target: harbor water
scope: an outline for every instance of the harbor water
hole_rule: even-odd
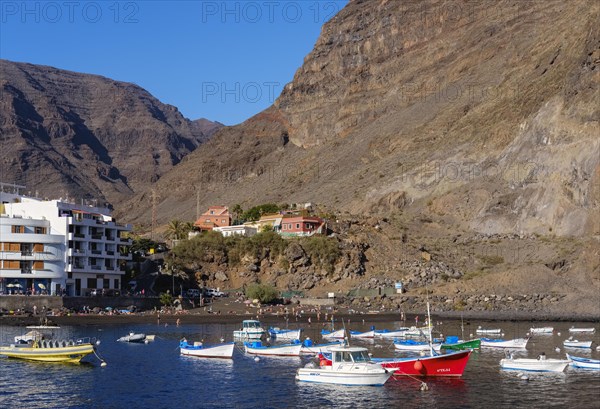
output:
[[[499,364],[506,351],[485,349],[473,353],[462,379],[424,378],[429,390],[421,391],[421,381],[407,377],[392,378],[383,387],[355,387],[302,383],[295,380],[295,370],[309,362],[309,358],[288,358],[262,357],[257,361],[236,348],[233,360],[218,360],[179,356],[179,339],[186,337],[190,341],[218,342],[222,338],[230,342],[237,325],[205,324],[186,324],[183,316],[181,326],[151,324],[62,327],[53,334],[58,338],[97,337],[102,341],[97,351],[108,364],[103,368],[94,356],[85,359],[91,363],[81,365],[37,363],[4,358],[0,358],[0,408],[263,408],[378,408],[391,407],[414,408],[592,408],[600,406],[600,371],[590,371],[568,368],[563,374],[527,374],[528,380],[521,379],[517,372],[501,371]],[[594,335],[576,334],[575,339],[595,341],[592,350],[568,350],[561,343],[571,335],[568,330],[570,326],[591,327],[589,323],[553,323],[497,322],[472,322],[463,328],[465,337],[474,336],[477,325],[502,329],[506,338],[525,337],[531,326],[554,326],[554,334],[532,336],[526,350],[514,353],[516,357],[536,357],[543,352],[550,358],[565,358],[565,352],[600,360],[600,353],[595,349],[599,342],[598,329]],[[376,339],[350,342],[356,346],[366,346],[375,357],[403,356],[393,350],[392,340]],[[157,335],[155,341],[147,344],[119,343],[115,340],[131,331]],[[2,326],[0,330],[0,342],[5,346],[27,331],[24,327]],[[304,327],[304,335],[319,343],[321,324],[295,323],[289,328]],[[446,321],[435,327],[444,335],[461,335],[461,321]],[[347,326],[354,330],[369,330],[372,323],[360,320]],[[377,329],[401,327],[400,322],[377,322]]]

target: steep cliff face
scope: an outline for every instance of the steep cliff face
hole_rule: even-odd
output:
[[[0,146],[2,156],[0,180],[26,185],[29,191],[54,197],[58,195],[104,199],[114,203],[148,186],[206,140],[221,125],[204,120],[191,122],[182,116],[175,107],[163,104],[138,85],[114,81],[100,76],[76,73],[44,66],[0,60]]]
[[[153,187],[160,199],[158,206],[163,222],[176,214],[193,219],[198,191],[201,205],[215,202],[246,205],[269,201],[314,201],[352,212],[387,214],[400,211],[442,219],[449,225],[488,234],[514,232],[567,235],[598,235],[599,109],[600,35],[598,25],[599,5],[592,1],[513,2],[447,1],[405,2],[380,0],[364,1],[352,1],[325,25],[316,46],[272,108],[238,126],[221,131],[216,138],[197,150]],[[136,220],[148,220],[147,194],[129,202]]]

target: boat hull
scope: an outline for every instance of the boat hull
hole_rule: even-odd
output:
[[[595,333],[595,328],[571,328],[570,327],[569,332],[574,333]]]
[[[226,344],[222,344],[207,346],[202,346],[184,345],[180,346],[180,351],[181,355],[198,357],[205,358],[214,358],[231,359],[232,357],[235,345],[234,343],[228,343]]]
[[[395,349],[399,351],[429,351],[430,348],[429,343],[407,344],[400,342],[394,343]],[[433,351],[439,351],[443,344],[432,344]]]
[[[503,332],[502,331],[501,329],[477,329],[476,332],[477,334],[482,335],[499,335]]]
[[[581,369],[598,370],[600,371],[600,360],[595,360],[591,359],[572,356],[567,354],[567,357],[570,361],[570,366]]]
[[[409,376],[432,377],[458,377],[462,376],[472,351],[468,350],[430,357],[424,357],[403,359],[391,360],[387,361],[383,360],[376,361],[381,364],[384,368],[395,369],[394,376]]]
[[[375,337],[392,338],[403,337],[405,334],[409,329],[410,328],[403,328],[398,330],[392,331],[375,331]]]
[[[296,377],[297,381],[354,386],[381,386],[385,384],[392,375],[393,371],[380,370],[369,373],[356,372],[316,368],[299,368]]]
[[[350,332],[350,337],[353,338],[366,338],[371,339],[375,337],[375,331],[373,330],[365,332]]]
[[[554,329],[553,327],[541,327],[539,328],[530,328],[530,333],[533,334],[541,335],[542,334],[552,334]]]
[[[510,340],[492,340],[485,338],[481,338],[481,347],[490,348],[495,348],[518,349],[525,349],[529,339],[524,339],[522,338]]]
[[[293,340],[300,339],[301,335],[302,329],[294,330],[277,330],[273,329],[275,330],[269,330],[269,335],[273,338],[280,340]]]
[[[144,343],[146,339],[146,335],[144,334],[131,334],[126,336],[125,336],[118,339],[117,342],[138,343]]]
[[[346,335],[344,329],[343,329],[331,332],[327,331],[322,331],[320,335],[324,338],[335,339],[344,339]]]
[[[78,363],[86,356],[94,353],[94,346],[91,344],[83,344],[64,347],[52,348],[24,347],[9,346],[7,347],[0,347],[0,354],[11,358],[27,360],[31,361],[50,362]]]
[[[261,339],[265,333],[263,330],[252,331],[252,330],[247,331],[245,330],[235,330],[237,331],[233,331],[233,335],[235,338],[242,339]]]
[[[525,371],[532,372],[563,372],[570,362],[569,360],[547,359],[528,359],[526,358],[512,359],[507,358],[500,361],[500,365],[503,370]]]
[[[442,344],[442,348],[448,350],[458,350],[475,349],[479,349],[481,346],[481,340],[479,339],[474,339],[476,340],[472,340],[460,342],[456,343]]]
[[[300,356],[302,345],[303,344],[281,345],[265,346],[259,347],[255,347],[245,344],[245,352],[252,355],[271,356]]]
[[[575,348],[588,349],[592,348],[592,345],[593,341],[564,341],[563,343],[564,347],[569,348]]]

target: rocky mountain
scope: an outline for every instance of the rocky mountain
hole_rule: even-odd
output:
[[[329,209],[338,221],[359,222],[366,226],[345,240],[367,243],[364,275],[352,280],[331,281],[331,276],[314,283],[319,290],[335,291],[367,285],[373,280],[407,279],[417,287],[427,282],[429,273],[438,277],[429,283],[446,292],[501,294],[537,292],[571,294],[574,308],[598,311],[597,293],[600,289],[599,239],[600,235],[600,25],[600,5],[593,1],[496,2],[431,0],[416,2],[380,0],[353,0],[324,26],[316,45],[273,106],[236,127],[224,128],[154,184],[161,223],[175,217],[193,220],[198,205],[218,204],[247,206],[268,202],[316,202]],[[134,222],[150,224],[149,191],[135,196],[123,206]],[[268,274],[257,278],[269,280]]]
[[[186,158],[154,187],[159,194],[159,212],[164,222],[177,213],[193,217],[197,191],[201,192],[201,203],[252,204],[269,201],[312,201],[355,212],[377,214],[404,211],[428,212],[464,228],[488,234],[523,232],[579,236],[599,233],[597,212],[600,196],[598,78],[600,67],[599,7],[596,2],[579,1],[566,5],[559,1],[522,3],[505,1],[491,3],[473,1],[449,2],[441,1],[409,2],[356,0],[351,2],[324,26],[316,45],[273,106],[240,125],[222,130],[215,138]],[[137,220],[145,220],[150,213],[144,192],[132,200]]]
[[[25,185],[28,191],[44,196],[100,199],[114,204],[149,186],[212,135],[222,125],[203,119],[191,121],[183,117],[175,107],[161,103],[144,89],[134,84],[115,81],[104,77],[77,73],[44,66],[0,60],[0,149],[2,153],[0,180]]]

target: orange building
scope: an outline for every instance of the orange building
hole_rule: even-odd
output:
[[[198,220],[194,223],[194,227],[199,230],[211,230],[215,227],[231,226],[232,221],[232,217],[227,206],[210,206],[206,212],[202,214]]]

